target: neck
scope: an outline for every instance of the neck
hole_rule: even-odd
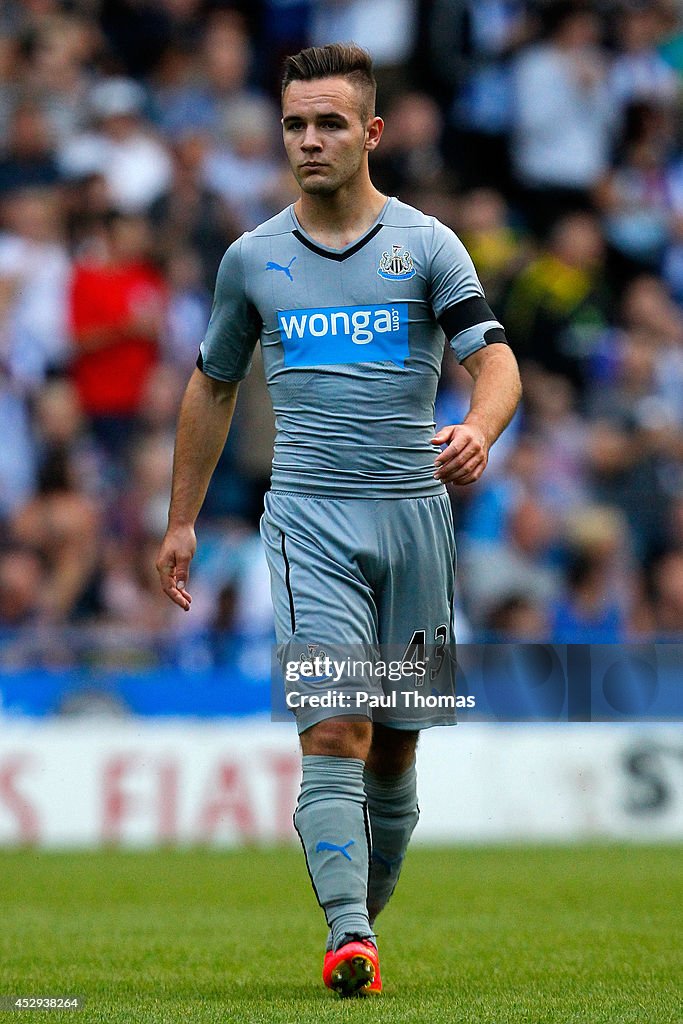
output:
[[[361,236],[374,223],[388,198],[378,191],[368,178],[360,182],[348,182],[334,193],[330,195],[314,195],[302,193],[294,208],[299,224],[316,240],[332,247],[343,248]]]

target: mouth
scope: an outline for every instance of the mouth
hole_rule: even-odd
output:
[[[327,165],[321,163],[311,162],[307,162],[300,165],[300,169],[305,170],[319,170],[327,166]]]

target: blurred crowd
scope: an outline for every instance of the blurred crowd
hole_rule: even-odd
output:
[[[374,53],[386,132],[371,169],[377,186],[451,225],[464,240],[523,368],[524,402],[477,485],[452,491],[459,546],[458,638],[606,642],[683,635],[683,2],[615,0],[587,3],[462,0],[266,0],[237,3],[186,0],[4,0],[0,13],[0,628],[106,626],[144,636],[200,634],[215,628],[228,637],[266,635],[271,628],[270,589],[256,528],[268,480],[274,430],[259,359],[241,389],[235,425],[211,485],[198,528],[200,547],[191,573],[192,613],[185,617],[161,594],[154,563],[167,516],[175,416],[206,325],[218,262],[231,241],[296,198],[279,137],[278,82],[283,55],[308,44],[353,39]],[[469,377],[447,352],[437,406],[438,423],[457,422],[467,409]]]

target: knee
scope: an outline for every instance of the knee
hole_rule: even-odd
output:
[[[402,774],[409,769],[414,762],[419,733],[415,731],[398,730],[377,724],[374,728],[370,750],[367,759],[367,768],[378,776],[393,776]]]
[[[333,718],[316,724],[301,734],[300,738],[303,755],[316,755],[358,758],[366,761],[372,738],[372,725],[368,719],[342,721]]]

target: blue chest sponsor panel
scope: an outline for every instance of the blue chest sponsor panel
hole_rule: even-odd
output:
[[[388,305],[333,307],[287,310],[278,313],[278,324],[284,352],[284,366],[289,367],[307,367],[321,365],[390,361],[402,367],[409,355],[408,334],[408,304],[399,302]]]

